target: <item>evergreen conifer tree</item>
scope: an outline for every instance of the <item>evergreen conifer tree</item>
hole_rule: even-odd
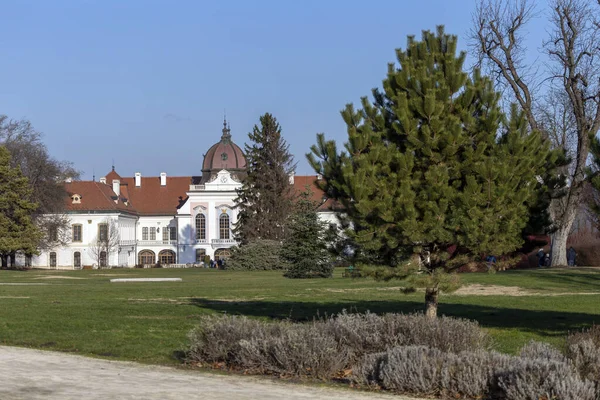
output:
[[[32,216],[38,205],[30,200],[32,193],[27,180],[23,175],[18,167],[13,169],[10,164],[10,154],[5,146],[0,146],[0,258],[2,262],[2,266],[6,267],[8,257],[20,251],[30,254],[37,253],[36,244],[41,236],[40,232],[32,221]]]
[[[284,234],[284,227],[293,207],[293,186],[290,182],[290,175],[294,173],[295,167],[292,156],[289,152],[289,146],[282,137],[281,128],[276,119],[273,115],[267,113],[260,117],[260,127],[255,125],[249,136],[251,144],[246,144],[245,149],[247,165],[247,175],[244,180],[242,188],[238,190],[235,202],[239,210],[238,220],[234,232],[243,245],[258,239],[282,241]]]
[[[380,279],[407,278],[408,288],[425,287],[427,315],[436,316],[439,292],[457,289],[460,283],[453,271],[471,261],[487,255],[499,256],[515,250],[522,242],[521,232],[529,220],[528,208],[536,201],[536,177],[542,173],[549,149],[538,132],[530,132],[521,112],[514,107],[508,119],[504,116],[498,104],[499,94],[494,91],[491,81],[476,70],[470,75],[463,71],[466,53],[456,54],[457,38],[445,33],[442,26],[436,32],[424,31],[420,42],[409,36],[406,50],[397,50],[398,67],[390,63],[382,91],[375,89],[372,104],[366,97],[362,99],[362,109],[356,110],[350,103],[342,112],[349,137],[344,150],[339,154],[334,141],[326,141],[322,134],[317,135],[317,143],[307,157],[316,172],[323,175],[321,185],[328,197],[336,199],[343,205],[354,228],[346,232],[357,247],[357,257],[363,270]]]
[[[290,218],[287,227],[288,231],[283,243],[280,256],[288,268],[284,276],[290,278],[304,278],[331,277],[333,270],[333,266],[330,253],[325,239],[327,227],[326,223],[321,221],[317,213],[317,204],[310,199],[310,193],[308,188],[300,196],[296,204],[296,210]]]

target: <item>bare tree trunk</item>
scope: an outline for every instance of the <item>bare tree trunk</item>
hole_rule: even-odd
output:
[[[433,288],[426,288],[425,296],[426,310],[426,316],[430,318],[437,318],[438,301],[439,289],[436,287]]]
[[[3,254],[1,256],[0,254],[0,259],[2,268],[8,268],[8,256]]]

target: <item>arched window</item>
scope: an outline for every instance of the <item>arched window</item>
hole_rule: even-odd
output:
[[[219,223],[220,239],[230,239],[230,220],[228,215],[226,214],[222,214],[219,219]]]
[[[160,264],[174,264],[175,262],[175,254],[173,251],[169,250],[164,250],[159,253],[159,260]]]
[[[231,254],[230,250],[228,249],[217,249],[216,251],[215,249],[214,257],[216,261],[221,260],[225,260],[229,258]]]
[[[79,252],[75,252],[73,258],[73,265],[75,269],[81,269],[81,253]]]
[[[196,240],[205,240],[206,238],[206,219],[204,215],[202,214],[198,214],[195,219],[196,235]]]
[[[49,256],[49,261],[50,267],[56,268],[57,264],[57,256],[56,252],[51,252]]]
[[[138,258],[138,264],[143,265],[154,264],[155,262],[155,254],[153,251],[149,250],[144,250],[139,253]]]
[[[106,267],[107,265],[107,252],[105,251],[101,251],[99,261],[100,267]]]

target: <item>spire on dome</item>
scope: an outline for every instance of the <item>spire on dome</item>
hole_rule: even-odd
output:
[[[222,133],[221,141],[230,141],[231,139],[230,129],[229,125],[226,120],[226,118],[224,118]]]

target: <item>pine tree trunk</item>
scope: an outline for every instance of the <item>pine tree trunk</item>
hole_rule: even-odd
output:
[[[439,289],[436,287],[434,288],[426,288],[425,296],[426,310],[426,316],[432,318],[437,318],[438,300]]]

